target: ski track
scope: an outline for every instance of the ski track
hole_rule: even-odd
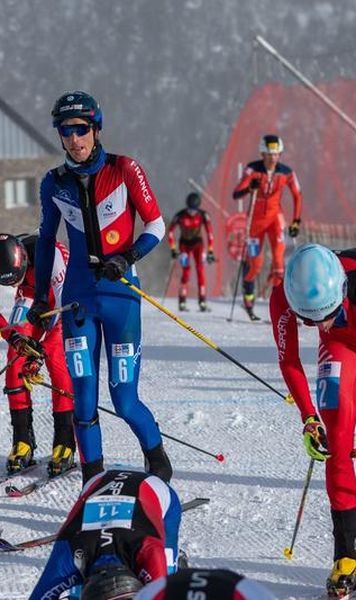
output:
[[[162,431],[215,453],[225,453],[224,464],[168,439],[164,442],[173,463],[175,474],[172,483],[184,502],[195,496],[209,496],[212,502],[183,516],[180,544],[187,552],[192,566],[232,568],[263,583],[281,600],[314,600],[322,598],[325,582],[332,559],[331,519],[324,484],[324,467],[316,463],[301,525],[294,548],[294,558],[289,561],[282,556],[284,548],[290,545],[309,461],[303,449],[299,411],[262,385],[156,309],[143,301],[143,359],[139,394],[153,411]],[[287,391],[280,375],[270,324],[250,323],[240,305],[236,303],[234,323],[227,323],[231,303],[223,299],[210,302],[211,313],[198,313],[191,299],[190,313],[183,313],[184,319],[285,395]],[[80,491],[81,483],[80,471],[76,471],[23,498],[6,498],[4,484],[0,485],[1,536],[13,543],[56,532]],[[49,556],[51,545],[14,554],[0,554],[0,600],[23,600],[27,599]],[[120,462],[141,466],[143,461],[138,442],[123,421],[100,412],[107,466]],[[34,419],[38,446],[36,457],[47,455],[51,451],[52,431],[51,404],[46,390],[37,386],[34,395]],[[312,328],[300,328],[306,371],[314,391],[316,333]],[[0,450],[0,464],[4,465],[10,445],[10,423],[6,397],[0,406],[0,431],[3,444]],[[106,361],[103,356],[101,374],[101,405],[111,409],[106,382]],[[23,485],[46,473],[44,464],[32,473],[17,479],[15,485]],[[267,302],[257,302],[256,313],[267,320],[268,316]],[[6,315],[11,307],[11,291],[4,289]],[[1,366],[6,363],[6,344],[0,341]],[[176,312],[176,299],[167,299],[166,306]]]

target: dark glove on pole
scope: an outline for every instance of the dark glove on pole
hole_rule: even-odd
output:
[[[47,300],[34,300],[26,316],[27,320],[33,325],[37,327],[41,328],[45,330],[48,329],[50,322],[50,317],[43,317],[42,315],[50,310]]]
[[[11,333],[8,339],[8,343],[15,349],[16,353],[20,356],[31,356],[37,358],[44,357],[44,350],[42,344],[37,340],[29,336],[24,335],[15,331]]]
[[[260,186],[260,182],[259,178],[252,178],[249,185],[249,188],[248,188],[250,192],[253,192],[254,190],[258,190]]]
[[[213,251],[211,249],[207,254],[207,263],[210,264],[214,263],[216,260],[216,258]]]
[[[290,237],[293,238],[297,237],[299,233],[300,229],[301,220],[299,219],[294,219],[290,226],[289,225],[288,232]]]

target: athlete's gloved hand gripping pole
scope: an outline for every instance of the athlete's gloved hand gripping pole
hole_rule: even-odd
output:
[[[21,357],[27,357],[29,361],[38,360],[42,360],[45,355],[42,345],[39,341],[29,336],[20,333],[14,330],[10,334],[5,340],[14,348],[16,355],[11,359],[7,363],[0,371],[0,376]],[[13,324],[0,329],[3,331],[8,328],[14,329]]]
[[[307,453],[311,459],[308,470],[303,490],[303,492],[298,512],[290,547],[286,547],[284,550],[284,556],[289,560],[293,558],[293,549],[302,518],[307,494],[311,479],[315,461],[325,462],[331,455],[328,451],[326,434],[323,426],[317,414],[308,416],[304,421],[303,436],[304,445]]]
[[[40,325],[40,327],[43,327],[43,324],[41,320],[45,320],[50,317],[70,310],[77,314],[79,307],[79,302],[73,302],[64,306],[50,310],[44,311],[37,315],[37,304],[35,301],[27,314],[27,318],[30,314],[31,319],[31,312],[34,308],[33,316],[34,314],[33,321],[28,318],[23,320],[16,323],[16,325],[9,324],[2,328],[0,328],[0,334],[4,331],[11,329],[15,329],[26,324],[28,322],[37,326],[37,321]],[[33,322],[34,319],[36,322]]]
[[[27,314],[27,319],[17,324],[23,324],[28,321],[33,325],[41,328],[45,330],[48,328],[50,321],[50,317],[64,312],[71,311],[75,314],[77,314],[79,310],[79,302],[73,302],[63,306],[50,310],[49,311],[48,301],[40,299],[42,300],[35,300],[29,310]]]
[[[159,310],[164,313],[185,329],[223,356],[261,383],[270,390],[272,391],[289,403],[293,403],[294,402],[291,394],[284,395],[237,360],[228,353],[222,349],[213,341],[202,333],[198,331],[185,321],[179,317],[155,299],[149,295],[122,276],[119,281],[134,291]],[[99,266],[101,262],[99,258],[95,256],[90,256],[90,264]]]

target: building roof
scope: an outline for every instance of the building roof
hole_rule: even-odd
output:
[[[58,148],[48,140],[31,124],[0,97],[0,159],[38,158],[42,156],[59,154]]]

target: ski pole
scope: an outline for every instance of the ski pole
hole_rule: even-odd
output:
[[[280,397],[285,400],[289,404],[294,404],[293,396],[289,393],[285,396],[278,390],[245,366],[228,353],[221,348],[209,338],[194,328],[167,308],[162,305],[155,299],[133,284],[129,282],[126,278],[123,277],[119,280],[126,285],[154,306],[171,318],[181,326],[203,342],[233,363]],[[74,397],[73,395],[58,388],[49,385],[49,384],[42,383],[40,384],[69,397]]]
[[[293,557],[293,550],[298,531],[300,526],[304,510],[307,493],[310,483],[313,471],[315,460],[311,458],[308,469],[303,491],[301,500],[297,515],[296,521],[292,538],[291,545],[285,548],[283,552],[284,556],[290,561]]]
[[[33,384],[40,385],[46,388],[56,392],[63,396],[73,399],[74,398],[74,394],[70,392],[64,390],[56,386],[54,386],[50,384],[43,381],[34,381]]]
[[[79,308],[79,302],[72,302],[72,303],[45,312],[40,315],[41,318],[44,318],[52,316],[68,311],[72,311],[76,312]],[[25,319],[13,324],[9,324],[1,328],[0,329],[0,335],[4,331],[12,328],[16,329],[18,326],[22,326],[29,322]]]
[[[0,375],[2,375],[8,368],[14,364],[14,362],[20,358],[20,355],[17,355],[14,357],[9,361],[7,363],[0,371]]]
[[[257,189],[254,189],[250,197],[250,202],[249,206],[247,219],[246,224],[246,228],[245,239],[242,250],[241,257],[238,270],[237,277],[234,289],[233,298],[230,312],[230,316],[226,319],[229,323],[233,320],[233,316],[238,290],[239,283],[244,264],[245,264],[248,239],[250,232],[254,209],[257,197]]]
[[[165,283],[163,295],[161,299],[161,304],[164,304],[169,287],[176,262],[175,259],[171,259],[171,263],[170,264],[168,274]]]
[[[262,384],[282,398],[288,403],[294,403],[291,394],[284,395],[266,381],[249,369],[227,352],[221,348],[212,340],[202,333],[195,329],[189,324],[181,318],[165,307],[152,297],[129,281],[125,277],[121,277],[120,281],[162,312],[164,313],[182,327],[191,333],[211,348],[216,351]]]
[[[161,431],[161,435],[166,438],[170,439],[176,442],[191,448],[214,458],[220,462],[222,462],[226,459],[222,453],[216,454],[213,453],[196,446],[174,437]],[[109,414],[117,417],[116,413],[113,411],[103,407],[99,405],[98,409],[105,412]]]
[[[162,432],[161,433],[162,436],[173,440],[181,444],[196,450],[207,455],[211,456],[220,462],[222,462],[226,459],[222,453],[215,454],[183,441]],[[62,395],[70,398],[74,398],[74,395],[71,393],[62,389],[47,383],[43,381],[36,381],[32,383],[34,383],[57,392]],[[98,404],[98,409],[109,414],[119,418],[115,412],[103,407]]]

